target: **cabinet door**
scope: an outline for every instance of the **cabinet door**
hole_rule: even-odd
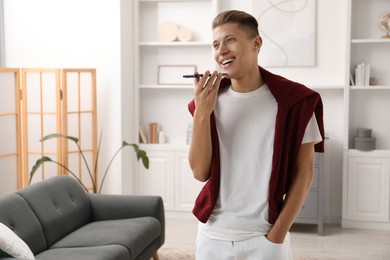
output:
[[[350,157],[348,167],[348,197],[347,201],[348,219],[352,220],[385,222],[389,221],[389,172],[390,158],[379,158],[357,157]]]
[[[176,178],[175,187],[176,185],[175,202],[175,209],[183,211],[191,211],[194,205],[195,200],[200,191],[203,186],[203,183],[196,180],[193,176],[192,170],[190,168],[188,160],[188,153],[185,152],[181,153],[177,153],[175,160],[176,164],[176,168],[175,172]]]
[[[317,223],[318,217],[319,197],[319,191],[315,191],[311,190],[308,195],[302,208],[299,214],[296,222],[303,223],[311,223],[310,219],[312,222]]]
[[[173,152],[165,152],[147,151],[149,159],[149,169],[145,169],[141,164],[139,167],[136,183],[137,183],[136,190],[137,194],[142,195],[157,195],[162,197],[164,204],[164,208],[167,210],[172,210],[174,207],[174,198],[173,194],[174,190],[174,185]]]

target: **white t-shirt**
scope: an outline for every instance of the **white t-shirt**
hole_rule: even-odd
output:
[[[214,110],[219,139],[221,169],[220,194],[213,211],[207,223],[199,223],[199,231],[208,238],[231,241],[239,241],[267,234],[272,226],[268,222],[268,192],[272,166],[273,149],[277,108],[277,104],[267,85],[263,86],[253,91],[245,93],[236,92],[229,88],[219,95],[216,106]],[[302,143],[317,142],[322,140],[314,114],[306,129]]]

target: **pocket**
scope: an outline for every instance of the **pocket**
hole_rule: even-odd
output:
[[[260,240],[263,259],[284,260],[291,259],[293,259],[289,257],[291,251],[288,244],[284,243],[280,244],[271,242],[264,236],[262,236]]]
[[[268,239],[266,236],[262,236],[263,239],[265,244],[268,246],[274,247],[279,248],[277,247],[282,248],[284,245],[284,243],[275,243],[269,240]]]
[[[273,245],[280,246],[281,246],[285,243],[276,243],[271,241],[265,236],[264,235],[265,240],[269,243]]]

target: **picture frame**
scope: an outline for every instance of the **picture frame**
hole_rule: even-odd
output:
[[[157,78],[158,85],[192,85],[194,81],[183,78],[183,75],[188,74],[192,74],[197,70],[197,66],[195,65],[158,65],[158,80]]]
[[[252,13],[259,23],[259,33],[263,39],[263,43],[261,48],[259,61],[262,66],[266,67],[310,67],[316,65],[316,0],[305,1],[293,0],[286,2],[273,3],[267,0],[252,0]]]

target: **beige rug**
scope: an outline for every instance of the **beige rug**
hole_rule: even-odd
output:
[[[168,248],[162,247],[162,248],[158,250],[159,260],[195,260],[195,250],[189,249],[182,249]]]
[[[159,259],[160,260],[195,260],[195,250],[189,249],[183,249],[169,248],[163,247],[158,251]],[[294,256],[294,260],[336,260],[335,258],[321,257],[298,256]]]

